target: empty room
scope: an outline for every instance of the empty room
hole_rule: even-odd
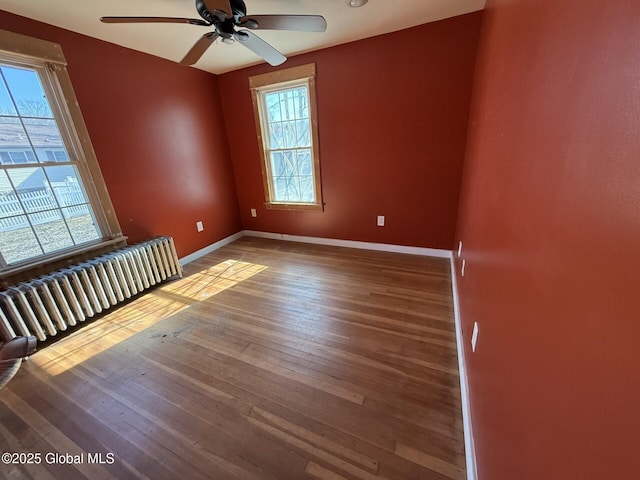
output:
[[[169,0],[90,2],[3,0],[0,10],[0,478],[12,479],[463,480],[635,479],[640,468],[640,391],[637,340],[640,330],[640,88],[640,5],[637,1],[467,0],[323,0]]]

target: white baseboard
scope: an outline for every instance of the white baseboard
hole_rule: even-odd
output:
[[[236,240],[244,236],[248,236],[296,242],[362,249],[371,250],[444,258],[451,258],[453,252],[449,250],[387,244],[316,237],[300,236],[257,231],[243,230],[179,259],[179,263],[183,266]]]
[[[453,252],[449,250],[409,246],[386,244],[369,242],[345,240],[317,237],[302,236],[265,232],[245,230],[244,235],[248,236],[280,240],[334,246],[361,249],[381,251],[444,258],[451,258]]]
[[[462,332],[457,283],[455,267],[455,256],[451,256],[451,265],[452,291],[453,296],[455,327],[457,346],[459,373],[464,433],[467,480],[477,480],[477,469],[472,425],[471,418],[470,402]]]
[[[183,266],[189,263],[198,259],[203,256],[216,250],[244,236],[244,232],[240,231],[199,250],[179,259],[179,263]]]

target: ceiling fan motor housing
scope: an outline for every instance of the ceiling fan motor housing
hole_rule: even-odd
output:
[[[230,4],[233,15],[233,19],[226,19],[231,23],[238,22],[240,18],[246,16],[246,6],[243,0],[230,0]],[[196,9],[199,14],[204,20],[213,24],[218,23],[220,19],[218,17],[208,10],[204,0],[195,0]]]

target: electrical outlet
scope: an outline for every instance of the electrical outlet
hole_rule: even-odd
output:
[[[197,231],[200,232],[202,232],[204,230],[203,223],[202,221],[197,221],[199,222],[196,222]]]
[[[377,216],[377,226],[384,226],[385,224],[385,216]]]
[[[257,212],[255,208],[252,208],[251,211],[251,216],[253,217],[257,217]]]
[[[476,347],[477,343],[479,329],[478,324],[477,322],[474,322],[474,326],[473,329],[471,342],[472,350],[474,353],[476,351]]]
[[[466,264],[466,259],[464,259],[462,260],[461,271],[461,275],[463,278],[465,274]]]
[[[462,250],[463,243],[462,241],[459,241],[459,244],[457,252],[457,255],[460,259]]]

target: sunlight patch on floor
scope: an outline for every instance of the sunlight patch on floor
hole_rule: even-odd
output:
[[[50,375],[55,376],[130,338],[135,335],[189,307],[194,304],[224,291],[265,270],[266,266],[230,259],[152,290],[126,305],[118,307],[90,325],[80,329],[66,338],[37,352],[30,357],[29,363],[43,369]]]
[[[266,266],[233,260],[227,260],[209,268],[196,273],[185,278],[171,283],[161,288],[161,291],[178,295],[183,298],[197,301],[201,301],[211,296],[221,292],[254,275],[266,269]]]

